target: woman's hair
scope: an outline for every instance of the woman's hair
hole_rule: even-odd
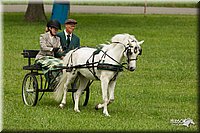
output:
[[[45,31],[45,32],[49,32],[50,31],[48,26],[47,28],[46,26]]]
[[[49,22],[47,23],[45,31],[47,32],[51,30],[49,29],[50,27],[53,28],[51,27],[58,29],[62,30],[61,29],[61,25],[59,21],[57,20],[49,20],[51,21],[47,21]]]

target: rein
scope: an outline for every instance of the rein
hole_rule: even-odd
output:
[[[100,49],[100,51],[104,53],[105,54],[101,57],[106,56],[107,56],[118,64],[119,67],[124,68],[128,70],[128,68],[124,66],[126,63],[120,63],[114,59],[114,58],[107,54],[107,50],[106,52]],[[114,64],[109,64],[112,65]],[[116,64],[115,66],[117,66]]]

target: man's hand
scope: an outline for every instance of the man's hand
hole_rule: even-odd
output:
[[[61,60],[63,60],[64,56],[61,56]]]

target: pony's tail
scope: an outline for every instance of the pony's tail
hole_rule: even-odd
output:
[[[55,89],[54,94],[54,99],[59,102],[61,101],[64,91],[64,87],[65,89],[64,84],[66,83],[67,79],[67,75],[66,71],[63,71],[62,77],[61,78],[58,84]],[[64,62],[63,66],[64,65],[69,64],[68,60],[69,61],[70,61],[69,58],[71,57],[71,53],[74,51],[72,50],[70,51],[66,54],[66,55],[63,60]]]
[[[54,94],[54,99],[59,102],[61,101],[64,91],[64,87],[65,89],[64,85],[67,79],[67,75],[66,72],[63,72],[62,78],[60,80],[58,84],[55,89]]]

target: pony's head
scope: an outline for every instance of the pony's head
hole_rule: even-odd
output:
[[[128,67],[128,70],[133,71],[136,69],[136,63],[138,55],[141,55],[142,54],[142,50],[141,45],[144,41],[138,41],[135,37],[135,36],[127,34],[118,34],[114,36],[111,40],[113,42],[123,44],[125,48],[124,53],[124,57],[126,58]]]

